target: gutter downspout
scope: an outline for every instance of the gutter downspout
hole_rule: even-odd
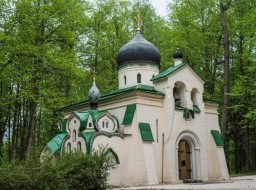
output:
[[[162,185],[164,181],[164,170],[163,172],[164,168],[164,133],[162,133]]]

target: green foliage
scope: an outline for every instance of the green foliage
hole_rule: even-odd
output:
[[[58,190],[73,189],[89,190],[102,189],[106,189],[106,183],[108,175],[108,171],[113,165],[113,163],[109,161],[107,154],[102,151],[91,154],[84,154],[79,152],[67,154],[53,158],[54,159],[45,160],[40,163],[39,160],[27,160],[26,162],[18,163],[3,163],[0,167],[0,189],[5,190],[14,189],[21,190],[45,190],[49,189],[50,190],[54,189]]]

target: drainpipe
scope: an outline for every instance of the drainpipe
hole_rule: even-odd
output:
[[[164,166],[164,133],[162,133],[162,184],[164,181],[164,170],[163,172]]]

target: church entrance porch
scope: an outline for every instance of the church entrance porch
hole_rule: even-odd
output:
[[[178,155],[179,174],[179,180],[187,180],[191,179],[191,153],[190,146],[187,141],[183,140],[181,140],[179,144]]]
[[[192,132],[188,131],[183,131],[178,137],[176,141],[176,177],[177,181],[182,181],[186,182],[191,181],[200,181],[201,179],[201,170],[200,149],[200,145],[198,137]]]

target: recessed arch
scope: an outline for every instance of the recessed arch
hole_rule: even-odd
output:
[[[190,158],[189,158],[191,174],[190,179],[193,180],[201,180],[201,169],[200,150],[201,144],[197,135],[191,131],[186,130],[186,131],[181,132],[178,136],[176,140],[175,147],[176,145],[176,153],[175,157],[176,163],[176,172],[177,180],[180,180],[180,176],[179,171],[180,173],[180,167],[181,163],[178,163],[182,161],[182,160],[179,159],[180,154],[179,156],[180,147],[182,142],[186,142],[187,144],[188,145],[184,145],[188,147],[190,151]]]
[[[70,153],[71,151],[71,143],[69,141],[67,144],[67,152]]]
[[[179,81],[178,81],[176,82],[175,82],[173,90],[173,97],[175,102],[175,106],[181,106],[186,107],[186,100],[185,98],[186,86],[183,82]]]
[[[197,88],[193,88],[191,91],[191,100],[193,104],[193,105],[197,105],[198,107],[199,103],[199,92]]]
[[[112,158],[113,158],[116,164],[120,164],[120,162],[118,156],[112,148],[108,148],[106,151],[107,154]]]
[[[76,130],[74,129],[72,133],[72,142],[75,142],[76,140]]]
[[[140,84],[141,82],[141,74],[139,72],[137,75],[137,83]]]
[[[128,84],[127,83],[127,78],[125,74],[124,76],[124,85]]]

